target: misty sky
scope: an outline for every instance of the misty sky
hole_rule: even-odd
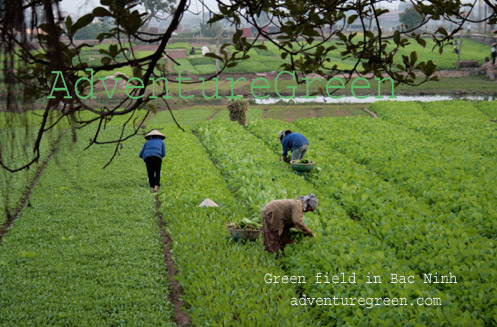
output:
[[[100,0],[63,0],[60,4],[62,10],[70,13],[75,14],[81,15],[87,13],[100,4]],[[195,11],[203,9],[201,3],[197,0],[191,0],[190,10]],[[207,5],[217,9],[216,2],[215,0],[202,0]]]
[[[100,0],[62,0],[60,4],[61,4],[61,10],[74,14],[82,15],[90,11],[94,8],[100,4]],[[190,10],[196,12],[202,10],[202,5],[200,1],[196,0],[190,0]],[[204,3],[212,9],[217,9],[216,0],[203,0]],[[394,0],[393,3],[382,2],[382,6],[392,9],[397,7],[399,2]]]

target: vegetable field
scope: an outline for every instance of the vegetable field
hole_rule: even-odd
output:
[[[241,62],[236,66],[231,68],[227,68],[225,72],[236,73],[249,73],[260,72],[281,71],[280,66],[282,62],[280,55],[280,51],[277,46],[266,42],[267,50],[257,49],[253,49],[249,52],[250,58]],[[400,62],[401,55],[408,55],[412,51],[416,51],[419,58],[427,61],[431,60],[437,65],[439,70],[452,69],[456,69],[456,65],[458,57],[452,50],[451,46],[446,46],[440,54],[438,51],[432,51],[434,44],[432,40],[426,39],[427,44],[425,48],[413,41],[405,48],[401,48],[398,53]],[[173,68],[175,72],[188,72],[192,74],[212,74],[216,72],[215,60],[211,58],[202,57],[197,50],[197,54],[186,58],[180,58],[175,61],[179,64],[174,64]],[[477,60],[479,64],[483,64],[485,57],[490,55],[490,47],[478,42],[472,40],[466,39],[462,48],[460,60]],[[343,47],[337,40],[326,42],[326,45],[334,45],[338,49],[328,56],[332,64],[337,64],[340,69],[352,69],[356,62],[350,58],[344,59],[340,54]],[[176,45],[172,43],[171,49],[184,49],[186,54],[192,47],[186,43],[179,43]],[[211,45],[210,50],[215,52],[215,46]]]
[[[79,130],[76,144],[69,132],[58,132],[59,142],[52,156],[47,145],[43,156],[48,162],[32,190],[29,200],[0,242],[0,326],[176,326],[160,233],[162,227],[172,239],[170,246],[182,292],[183,308],[195,326],[495,326],[497,322],[497,227],[497,123],[497,102],[450,101],[433,103],[378,102],[369,107],[380,119],[363,116],[302,119],[291,122],[260,118],[260,112],[244,126],[221,119],[204,121],[213,111],[179,115],[195,126],[184,133],[171,123],[168,112],[159,112],[147,122],[147,130],[158,127],[167,137],[160,192],[154,195],[148,187],[145,166],[138,156],[143,140],[137,137],[125,143],[114,163],[102,171],[113,147],[94,147],[82,152],[92,130]],[[267,254],[260,239],[256,242],[235,242],[228,237],[226,223],[259,216],[262,208],[273,199],[293,198],[313,192],[319,200],[318,210],[304,214],[304,223],[315,233],[315,238],[301,238],[285,249],[284,255]],[[304,134],[310,143],[306,158],[316,161],[316,168],[306,176],[296,175],[287,163],[278,160],[282,148],[276,133],[284,128]],[[15,207],[26,192],[18,185],[3,207]],[[286,283],[274,276],[303,276],[306,283]],[[219,204],[219,209],[197,206],[207,197]],[[3,133],[19,133],[14,128],[1,125]],[[118,128],[110,124],[105,133],[120,133]],[[14,183],[33,180],[33,172]],[[2,186],[3,196],[11,188]]]

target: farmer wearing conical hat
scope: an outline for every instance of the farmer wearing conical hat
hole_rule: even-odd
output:
[[[158,130],[154,129],[149,133],[145,137],[146,141],[139,155],[146,163],[150,187],[154,188],[154,192],[157,192],[160,185],[160,177],[162,160],[166,154],[165,144],[164,142],[165,136]]]
[[[289,199],[275,200],[266,205],[261,212],[263,228],[263,242],[267,251],[271,253],[275,252],[279,250],[283,250],[286,245],[293,242],[290,236],[290,228],[295,228],[303,230],[309,236],[314,237],[313,233],[303,222],[303,212],[313,211],[317,208],[318,202],[315,195],[312,193],[305,196],[301,196],[297,199]]]
[[[305,155],[308,149],[309,142],[306,137],[299,133],[295,133],[289,130],[282,130],[277,134],[280,140],[283,148],[283,152],[280,158],[285,161],[289,161],[287,158],[287,152],[290,151],[292,152],[292,160],[301,160]]]

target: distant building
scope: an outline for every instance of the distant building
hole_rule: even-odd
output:
[[[275,26],[269,26],[268,28],[268,32],[271,33],[277,33],[279,32],[279,28]]]
[[[242,36],[240,37],[251,38],[252,36],[251,28],[241,28],[242,32]]]
[[[390,12],[384,14],[379,17],[380,23],[383,31],[384,30],[388,30],[393,27],[396,28],[401,24],[399,16],[399,14],[405,10],[405,9],[401,11],[394,10],[390,10]]]

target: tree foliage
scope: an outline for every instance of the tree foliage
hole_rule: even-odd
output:
[[[94,40],[99,34],[103,33],[109,29],[109,25],[102,23],[92,23],[77,31],[74,36],[74,40]]]
[[[209,24],[202,24],[200,21],[199,27],[200,25],[200,30],[203,37],[207,37],[216,38],[219,30],[220,33],[219,23]]]
[[[44,113],[36,138],[33,160],[14,167],[8,166],[0,159],[3,168],[13,171],[26,168],[37,159],[39,144],[44,132],[52,128],[64,117],[70,117],[74,127],[79,127],[94,123],[99,125],[89,145],[116,142],[116,154],[121,142],[138,133],[141,122],[134,121],[134,113],[139,110],[154,111],[149,92],[153,79],[169,77],[160,59],[167,55],[166,46],[190,6],[188,0],[149,0],[145,2],[133,0],[101,0],[99,6],[77,20],[62,16],[56,0],[3,0],[0,9],[0,54],[5,91],[5,109],[11,111],[21,111],[33,108],[34,100],[43,101]],[[237,31],[229,44],[221,46],[219,55],[211,53],[207,55],[221,60],[220,74],[225,69],[249,58],[249,50],[253,48],[266,49],[259,42],[243,38],[240,28],[248,24],[255,27],[258,35],[281,50],[282,70],[296,71],[299,79],[310,73],[316,73],[328,79],[338,75],[351,79],[354,74],[372,77],[390,77],[398,84],[418,85],[429,80],[435,80],[436,65],[431,61],[419,60],[416,51],[402,57],[402,62],[396,60],[399,50],[414,42],[426,47],[426,38],[431,38],[435,44],[434,50],[442,51],[466,22],[478,23],[476,19],[469,19],[474,5],[455,0],[431,1],[411,1],[414,10],[422,15],[422,21],[416,26],[388,35],[381,30],[381,18],[389,11],[380,7],[384,0],[342,0],[332,1],[310,0],[232,0],[228,2],[217,1],[219,12],[210,12],[210,24],[223,20],[229,21]],[[96,105],[78,95],[89,95],[90,82],[77,82],[82,77],[91,77],[89,67],[96,73],[113,71],[125,67],[131,68],[132,76],[120,76],[126,80],[137,78],[143,81],[144,88],[134,88],[130,96],[112,106]],[[99,46],[100,61],[88,62],[83,54],[95,45],[74,42],[77,33],[98,20],[109,22],[109,28],[95,37],[103,46]],[[130,118],[123,124],[123,132],[119,139],[102,141],[100,136],[106,121],[113,117],[130,114]],[[62,92],[57,92],[54,99],[47,98],[55,82],[53,71],[60,71],[65,79],[71,97]],[[157,34],[148,33],[146,28],[149,20],[159,14],[170,23],[165,31]],[[443,19],[456,25],[450,32],[441,26],[435,30],[421,32],[420,28],[430,22],[441,22]],[[146,56],[137,56],[133,48],[137,42],[156,46],[155,52]],[[354,61],[353,69],[341,69],[329,56],[337,51],[344,60]],[[491,9],[488,16],[481,18],[486,23],[497,23],[496,5],[489,0],[483,0]],[[85,119],[75,113],[86,111],[96,114],[97,118]],[[352,24],[361,26],[360,31],[347,33],[345,27]],[[56,112],[59,118],[55,123],[49,123],[48,118],[50,112]],[[419,71],[425,78],[416,79],[415,71]],[[126,132],[124,127],[133,125],[133,132]],[[156,96],[160,98],[166,91],[164,87]],[[37,32],[29,34],[27,28]]]
[[[408,28],[412,29],[413,28],[420,25],[423,21],[423,16],[419,13],[412,7],[407,7],[405,11],[399,14],[399,18],[400,22]]]

